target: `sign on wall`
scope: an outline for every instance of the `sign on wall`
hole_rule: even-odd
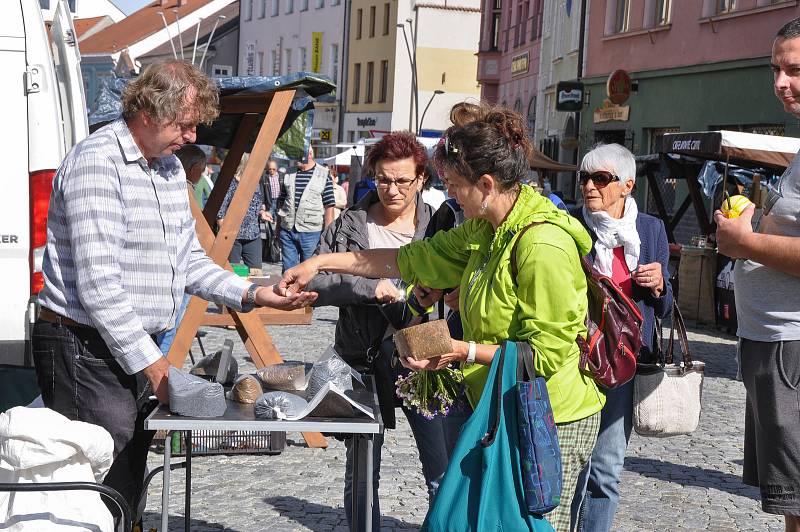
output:
[[[255,75],[256,70],[255,61],[255,47],[256,47],[254,42],[247,42],[245,50],[245,69],[246,75],[251,76]]]
[[[312,48],[311,71],[317,73],[321,72],[322,64],[323,32],[312,32]]]
[[[512,77],[514,76],[523,74],[528,72],[529,66],[529,52],[525,50],[525,52],[512,57],[511,62],[511,73]]]
[[[616,105],[620,105],[626,102],[630,98],[632,87],[632,82],[628,73],[624,70],[619,69],[611,73],[607,81],[607,92],[609,100]]]
[[[583,106],[584,88],[583,83],[562,81],[557,83],[556,90],[556,110],[561,111],[572,112],[581,111]]]
[[[605,99],[601,107],[594,109],[594,123],[598,123],[610,121],[629,121],[630,106],[618,106],[608,99]]]

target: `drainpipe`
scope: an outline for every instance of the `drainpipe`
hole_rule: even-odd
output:
[[[337,139],[338,143],[344,142],[344,127],[345,107],[347,95],[349,50],[349,31],[351,8],[351,0],[344,0],[344,19],[341,48],[342,58],[340,65],[339,85],[341,86],[341,91],[337,86],[337,94],[339,99],[338,112],[338,126]]]
[[[577,81],[580,82],[583,75],[583,68],[585,41],[587,4],[587,0],[581,0],[581,4],[579,38],[579,46],[577,60]],[[583,108],[583,102],[580,111],[576,113],[575,127],[576,137],[578,141],[578,146],[575,151],[574,164],[578,164],[582,146],[580,142],[581,132],[581,116]],[[573,181],[572,197],[576,198],[577,182]],[[585,86],[584,88],[584,97],[585,95]]]

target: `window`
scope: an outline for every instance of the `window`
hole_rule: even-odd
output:
[[[271,73],[274,77],[280,75],[280,70],[279,57],[277,51],[273,49],[270,53],[271,67]]]
[[[383,35],[388,35],[390,28],[390,19],[391,7],[390,3],[384,3],[383,24]]]
[[[353,94],[352,103],[355,104],[359,103],[360,93],[361,63],[356,63],[354,64],[353,87]]]
[[[736,10],[736,0],[717,0],[717,13],[727,13]]]
[[[366,83],[366,91],[364,103],[372,103],[373,99],[373,93],[374,71],[374,62],[367,62]]]
[[[304,47],[300,47],[299,50],[300,57],[299,66],[299,71],[306,71],[307,69],[307,49]]]
[[[269,0],[260,0],[260,4],[259,19],[262,19],[266,17],[267,7],[267,1]]]
[[[338,80],[339,64],[339,48],[338,44],[330,44],[330,56],[331,60],[330,67],[330,72],[329,74],[334,84],[337,84]]]
[[[220,76],[224,77],[231,76],[232,71],[232,67],[228,65],[217,65],[215,63],[212,67],[212,72],[213,76]]]
[[[493,0],[491,34],[490,32],[491,37],[490,50],[499,50],[500,29],[501,19],[501,0]]]
[[[617,0],[615,18],[614,33],[620,33],[628,30],[629,4],[629,0]]]
[[[300,7],[300,11],[307,11],[309,8],[309,0],[301,0]]]
[[[363,13],[363,9],[358,8],[356,16],[356,39],[362,39],[362,29]]]
[[[381,103],[385,103],[387,99],[388,88],[389,64],[388,60],[382,60],[381,63],[381,81],[379,101]]]
[[[531,37],[531,41],[534,41],[542,37],[543,17],[544,0],[533,0],[533,11],[531,17],[532,22]]]
[[[294,0],[287,0],[286,14],[290,14],[293,13],[294,9]]]
[[[264,53],[263,51],[259,51],[258,53],[257,51],[258,71],[259,75],[264,75],[265,70],[264,59]]]
[[[279,15],[280,1],[281,0],[272,0],[272,6],[271,15],[274,17]]]
[[[342,0],[331,0],[331,6],[336,6],[340,5],[340,1]]]
[[[525,43],[526,37],[526,28],[529,11],[529,2],[525,1],[526,2],[518,2],[516,13],[516,22],[514,31],[515,35],[514,37],[515,47],[517,47]]]
[[[530,99],[529,103],[526,116],[529,133],[532,137],[535,131],[536,115],[536,96],[534,96]]]
[[[324,8],[324,0],[316,0],[316,9],[320,9]]]
[[[370,6],[369,11],[369,37],[371,38],[375,36],[376,14],[376,6]]]
[[[246,0],[245,2],[244,11],[245,21],[249,21],[252,20],[254,3],[254,0]]]
[[[655,3],[654,25],[657,26],[666,25],[670,23],[671,0],[656,0]]]
[[[292,73],[293,72],[292,61],[292,49],[285,49],[285,55],[286,73],[287,75]]]

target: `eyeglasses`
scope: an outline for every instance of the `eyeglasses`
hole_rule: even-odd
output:
[[[375,176],[375,182],[378,188],[382,190],[387,190],[394,184],[400,191],[409,187],[419,178],[417,177],[402,177],[395,179],[390,179],[384,176]]]
[[[591,179],[596,188],[603,188],[615,181],[620,181],[620,177],[609,172],[605,171],[588,172],[583,170],[578,172],[579,179],[582,186],[586,184]]]

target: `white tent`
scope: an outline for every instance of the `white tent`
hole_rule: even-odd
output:
[[[350,147],[344,151],[330,157],[323,159],[323,163],[328,165],[345,166],[351,166],[351,158],[355,156],[361,160],[364,156],[364,144],[358,144]]]

